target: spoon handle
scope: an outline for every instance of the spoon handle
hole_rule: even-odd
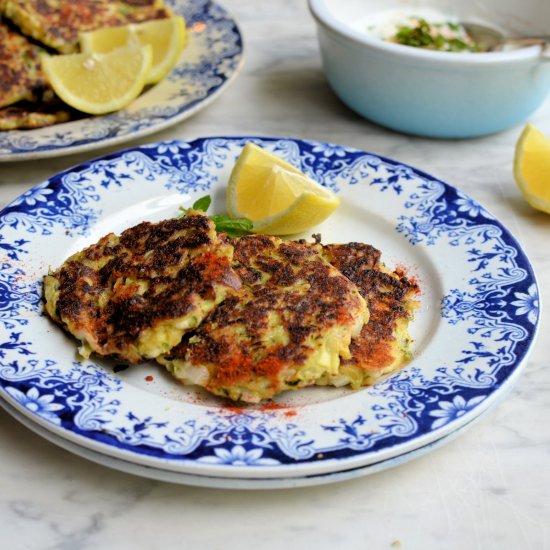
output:
[[[545,36],[523,37],[513,37],[505,39],[502,44],[511,44],[526,47],[524,46],[539,45],[545,45],[550,43],[550,36]]]

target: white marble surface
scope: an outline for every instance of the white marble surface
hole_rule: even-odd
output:
[[[391,470],[350,481],[313,488],[254,492],[192,488],[144,479],[114,471],[74,456],[38,437],[0,409],[0,549],[88,549],[183,548],[188,549],[283,548],[415,549],[540,550],[550,547],[550,428],[550,371],[548,366],[550,340],[544,335],[549,318],[547,307],[543,310],[541,334],[522,377],[503,403],[458,439],[424,457]],[[213,105],[184,123],[142,141],[204,136],[249,134],[282,135],[337,142],[401,160],[456,185],[492,210],[522,242],[538,273],[543,299],[550,289],[550,216],[532,210],[522,199],[514,183],[512,173],[513,150],[521,127],[487,138],[457,141],[434,141],[392,133],[358,118],[336,99],[323,79],[313,23],[303,0],[223,0],[224,4],[239,22],[246,41],[246,64],[239,78]],[[47,160],[0,165],[0,204],[4,204],[56,172],[87,159],[89,154]],[[530,118],[542,130],[550,135],[550,100]]]

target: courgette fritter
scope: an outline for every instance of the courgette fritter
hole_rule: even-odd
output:
[[[344,244],[315,245],[316,249],[333,265],[356,284],[369,307],[370,317],[368,324],[364,325],[359,336],[353,339],[350,347],[351,357],[343,358],[337,374],[325,375],[318,380],[316,384],[341,386],[348,385],[355,389],[376,383],[383,376],[392,373],[405,365],[411,358],[411,341],[408,331],[408,327],[418,303],[419,286],[400,271],[391,271],[382,263],[380,251],[368,244],[352,242]]]
[[[104,27],[122,25],[169,17],[171,14],[170,10],[157,0],[129,0],[125,1],[93,0],[1,0],[0,5],[3,15],[18,27],[22,33],[34,39],[48,47],[64,54],[77,52],[79,47],[78,36],[80,32],[89,31]]]
[[[40,56],[44,50],[31,42],[25,37],[16,32],[12,27],[0,20],[0,108],[8,106],[21,101],[35,101],[40,100],[49,88],[41,67]]]
[[[36,104],[21,102],[15,105],[11,105],[0,109],[0,131],[19,129],[30,129],[39,128],[69,121],[71,118],[71,111],[54,104],[49,105],[44,103]]]
[[[80,353],[85,358],[92,352],[133,363],[157,356],[168,351],[180,341],[184,333],[198,326],[207,314],[211,311],[229,294],[240,289],[240,281],[232,267],[233,246],[217,235],[213,222],[201,213],[191,211],[185,217],[154,223],[144,222],[126,230],[119,236],[108,234],[96,243],[70,257],[60,268],[46,276],[44,283],[45,306],[48,314],[81,342]]]
[[[236,400],[253,403],[268,399],[285,390],[296,389],[314,384],[323,375],[332,376],[338,373],[341,357],[350,358],[350,343],[353,336],[358,336],[364,323],[368,321],[368,309],[356,286],[310,247],[295,242],[264,235],[252,235],[232,240],[234,247],[234,266],[243,283],[241,290],[221,303],[196,330],[185,335],[180,344],[158,359],[182,383],[202,386],[214,394]]]

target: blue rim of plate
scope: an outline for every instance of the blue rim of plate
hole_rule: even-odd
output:
[[[0,401],[0,407],[22,424],[37,435],[73,454],[112,469],[146,478],[179,484],[222,489],[285,489],[328,484],[351,480],[358,477],[374,474],[400,465],[420,457],[436,449],[449,443],[478,422],[480,417],[475,418],[451,433],[427,444],[401,455],[365,466],[352,469],[303,477],[254,479],[256,480],[233,478],[214,478],[206,476],[180,474],[134,464],[84,448],[53,433],[42,429],[4,401]]]
[[[540,305],[537,284],[530,262],[513,236],[487,210],[457,189],[421,171],[391,159],[333,144],[278,137],[210,137],[188,141],[163,142],[129,149],[78,165],[29,190],[0,212],[0,246],[4,254],[0,286],[0,397],[40,426],[79,445],[130,462],[183,473],[236,478],[301,477],[353,469],[396,457],[444,437],[485,412],[511,388],[526,360],[538,329]],[[188,204],[201,195],[221,189],[243,145],[251,140],[289,161],[342,196],[342,204],[363,203],[383,214],[392,226],[390,238],[423,257],[445,262],[441,272],[451,280],[428,314],[438,321],[436,329],[427,329],[428,343],[405,369],[370,388],[298,406],[298,416],[289,416],[290,406],[272,410],[252,407],[237,411],[219,404],[170,401],[170,414],[160,412],[167,400],[155,394],[143,402],[144,390],[133,386],[102,363],[74,361],[74,345],[49,323],[41,311],[41,278],[52,261],[55,266],[87,239],[97,240],[93,231],[133,204],[152,205],[167,218],[167,205],[177,214],[176,200]],[[37,349],[47,339],[52,351]],[[153,211],[138,209],[138,215]]]
[[[243,63],[243,40],[237,24],[223,8],[211,0],[167,0],[166,3],[176,15],[183,15],[188,29],[189,45],[176,65],[165,79],[145,92],[128,107],[117,112],[101,116],[88,117],[40,129],[0,131],[0,162],[4,162],[51,157],[91,150],[122,143],[149,135],[173,125],[188,118],[206,106],[218,96],[237,75]]]

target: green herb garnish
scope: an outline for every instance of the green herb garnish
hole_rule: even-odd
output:
[[[431,24],[421,18],[417,20],[413,19],[414,25],[404,25],[398,28],[397,32],[391,39],[400,44],[415,47],[440,51],[459,52],[467,51],[476,52],[481,51],[480,46],[465,35],[464,39],[459,37],[451,37],[447,36],[441,31],[445,27],[454,32],[460,32],[461,28],[459,25],[450,22],[443,24]]]
[[[195,210],[201,211],[206,213],[211,204],[212,201],[210,196],[206,194],[206,196],[200,198],[192,205],[192,209]]]
[[[230,216],[222,214],[223,215],[210,215],[209,218],[214,222],[217,231],[226,233],[228,236],[233,237],[249,234],[253,232],[253,223],[250,219],[244,218],[231,218]],[[192,210],[206,213],[211,204],[211,197],[208,195],[198,199],[192,206],[191,208],[180,207],[181,217],[187,214]]]
[[[217,231],[228,233],[227,234],[232,237],[253,233],[253,223],[250,219],[244,218],[232,218],[227,215],[213,215],[209,217],[215,223]]]

